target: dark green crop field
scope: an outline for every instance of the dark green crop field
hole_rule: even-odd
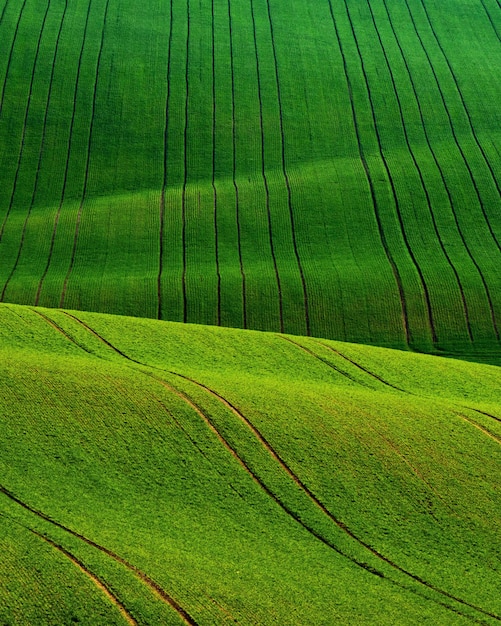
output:
[[[5,301],[318,336],[432,352],[498,352],[501,327],[501,110],[501,9],[498,0],[258,0],[0,0],[0,300]]]
[[[0,456],[0,624],[258,624],[296,625],[311,624],[497,624],[501,618],[499,517],[500,510],[501,372],[499,367],[324,340],[85,313],[0,305],[1,448]]]
[[[501,0],[0,0],[0,626],[140,625],[243,626],[492,626],[501,622]]]

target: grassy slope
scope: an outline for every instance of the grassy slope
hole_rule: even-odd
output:
[[[45,623],[62,624],[78,619],[86,623],[223,624],[235,619],[244,624],[417,623],[494,623],[499,615],[499,457],[501,402],[499,369],[492,366],[321,340],[100,315],[1,305],[0,316],[2,450],[0,508],[0,571],[11,573],[0,597],[1,623],[32,623],[32,615],[42,615]]]
[[[58,306],[210,324],[307,334],[398,347],[476,354],[488,349],[499,354],[501,307],[499,268],[501,235],[499,83],[501,12],[496,0],[372,0],[317,0],[313,3],[254,0],[250,2],[220,0],[132,2],[128,0],[1,0],[0,11],[0,299],[9,302]]]

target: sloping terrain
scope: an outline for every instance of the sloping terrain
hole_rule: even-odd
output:
[[[0,455],[0,623],[5,624],[281,624],[495,624],[501,620],[499,515],[500,511],[501,372],[498,367],[326,340],[69,311],[0,305],[1,450]]]
[[[0,300],[308,335],[427,351],[498,352],[501,323],[500,68],[501,9],[498,0],[320,0],[286,3],[281,0],[143,0],[0,0]]]

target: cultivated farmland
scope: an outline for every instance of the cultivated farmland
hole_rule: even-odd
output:
[[[0,591],[1,624],[224,624],[236,621],[242,624],[494,624],[500,620],[499,569],[500,371],[497,367],[325,340],[83,313],[0,305],[1,420],[0,571],[5,584]]]
[[[58,306],[163,319],[311,335],[425,351],[470,354],[498,353],[501,318],[500,118],[501,10],[498,0],[321,0],[285,3],[281,0],[143,0],[1,0],[0,7],[0,299],[6,302]]]

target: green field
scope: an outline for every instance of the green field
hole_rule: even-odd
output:
[[[498,367],[332,341],[93,314],[0,305],[2,447],[0,454],[0,571],[6,584],[0,595],[0,624],[183,624],[496,624],[501,618],[499,516],[500,509],[501,373]]]
[[[501,458],[501,0],[60,0],[0,0],[0,626],[142,625],[359,626],[497,624],[501,619]]]
[[[430,352],[499,353],[501,320],[501,127],[500,123],[501,9],[498,0],[320,0],[286,3],[281,0],[145,0],[140,4],[124,0],[0,0],[0,299],[6,302],[77,309],[316,336]]]

